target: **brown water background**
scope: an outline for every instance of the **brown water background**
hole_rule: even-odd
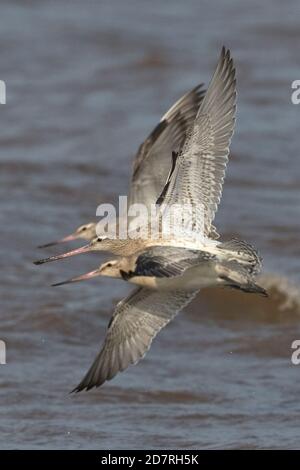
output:
[[[0,338],[7,343],[7,365],[0,367],[0,448],[150,449],[155,448],[299,448],[300,368],[291,363],[291,342],[300,338],[299,241],[300,217],[300,107],[291,104],[291,82],[300,78],[300,6],[298,1],[198,1],[171,2],[133,0],[95,1],[28,1],[2,0],[0,24],[0,78],[7,84],[7,105],[1,105],[0,153],[1,285]],[[145,359],[98,390],[75,395],[67,394],[82,378],[100,346],[113,306],[130,289],[121,281],[105,279],[54,289],[49,284],[95,268],[105,257],[96,254],[40,267],[33,266],[32,260],[57,252],[58,248],[42,252],[35,247],[69,233],[79,224],[93,219],[99,202],[114,202],[118,194],[126,194],[131,160],[138,146],[166,110],[180,95],[200,82],[208,83],[223,44],[231,48],[237,66],[238,86],[238,117],[223,197],[216,222],[223,237],[238,236],[255,244],[265,258],[264,282],[271,292],[268,300],[221,289],[202,292],[189,308],[161,333]]]

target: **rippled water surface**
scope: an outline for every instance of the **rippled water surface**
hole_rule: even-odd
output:
[[[300,368],[291,364],[291,342],[300,338],[300,293],[299,289],[300,173],[299,135],[300,107],[291,104],[291,82],[300,78],[300,6],[298,1],[201,1],[169,2],[136,0],[51,2],[3,0],[1,4],[0,35],[0,78],[7,83],[7,105],[1,105],[0,154],[1,259],[2,263],[0,338],[7,343],[7,365],[0,367],[0,448],[95,448],[99,449],[136,448],[299,448]],[[98,390],[76,395],[68,394],[85,373],[100,346],[113,306],[129,289],[122,281],[106,279],[55,289],[49,284],[94,268],[104,258],[94,254],[40,267],[33,266],[32,260],[59,251],[54,249],[43,252],[35,247],[69,233],[81,223],[93,220],[97,203],[115,201],[117,194],[126,194],[132,158],[138,146],[159,118],[180,95],[199,82],[208,83],[223,43],[231,49],[236,62],[238,78],[238,118],[222,203],[217,216],[217,226],[224,237],[239,236],[255,244],[263,255],[265,263],[264,284],[269,288],[270,298],[266,299],[224,290],[203,291],[188,309],[161,333],[145,359]]]

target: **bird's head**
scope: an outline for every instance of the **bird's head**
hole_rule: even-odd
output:
[[[91,240],[95,237],[96,233],[96,223],[92,222],[91,223],[85,224],[80,226],[75,230],[74,235],[77,239],[78,238],[86,240]]]
[[[95,270],[89,272],[79,276],[70,279],[65,281],[53,284],[53,286],[58,286],[71,283],[87,280],[99,276],[120,277],[119,260],[113,260],[102,264],[100,267]]]
[[[102,264],[99,269],[99,274],[103,276],[113,277],[117,277],[117,278],[121,277],[120,274],[120,270],[122,267],[122,259],[117,259],[119,260],[111,260]]]
[[[58,240],[39,246],[39,248],[44,248],[71,241],[78,239],[90,240],[94,238],[96,234],[96,223],[90,222],[92,223],[85,224],[80,226],[72,233]]]

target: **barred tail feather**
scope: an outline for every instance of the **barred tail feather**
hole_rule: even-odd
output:
[[[242,240],[241,240],[235,238],[228,241],[222,243],[219,248],[224,250],[228,252],[232,252],[234,254],[234,258],[236,259],[247,267],[249,274],[256,275],[261,271],[262,265],[262,259],[255,248],[250,244]]]

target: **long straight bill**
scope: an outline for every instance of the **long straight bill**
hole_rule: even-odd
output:
[[[71,234],[63,238],[46,244],[38,246],[38,248],[45,248],[57,245],[58,244],[70,241],[76,240],[79,237],[75,234]]]
[[[68,280],[53,284],[51,285],[54,287],[63,285],[80,281],[87,280],[100,275],[100,270],[98,269],[92,271],[77,277],[72,278]]]
[[[34,264],[37,265],[43,264],[49,262],[58,260],[66,258],[91,251],[90,246],[89,244],[88,244],[84,246],[65,253],[60,255],[53,256],[43,259],[35,261]]]

